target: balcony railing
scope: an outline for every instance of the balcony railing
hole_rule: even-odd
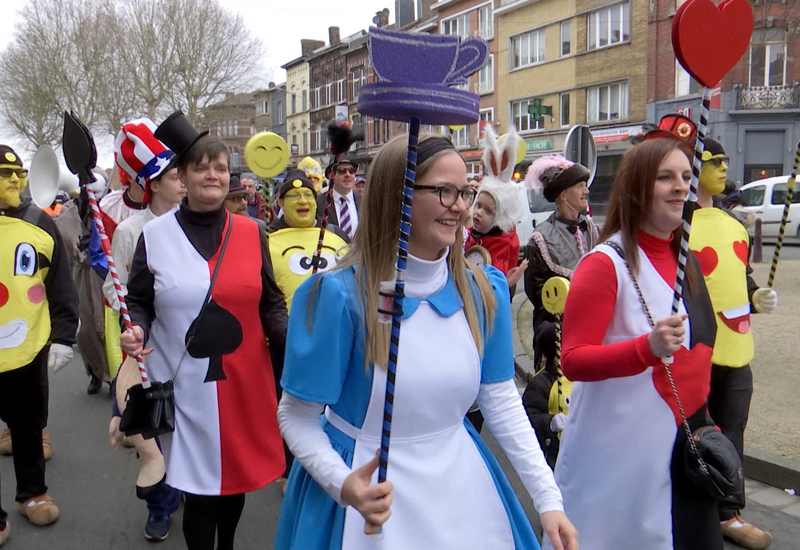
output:
[[[800,108],[800,84],[796,83],[782,86],[768,86],[742,87],[738,89],[737,98],[737,109],[749,110],[752,109],[795,109]]]

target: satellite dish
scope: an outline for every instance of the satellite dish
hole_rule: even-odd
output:
[[[564,149],[564,157],[573,162],[581,164],[589,170],[590,174],[587,186],[591,186],[596,172],[597,162],[597,155],[596,148],[592,134],[588,125],[577,125],[571,128],[566,138]]]

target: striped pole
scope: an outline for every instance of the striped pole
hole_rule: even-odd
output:
[[[111,252],[110,246],[110,242],[107,236],[102,222],[100,210],[94,192],[87,186],[85,187],[91,206],[95,226],[99,234],[101,246],[106,257],[120,306],[120,310],[128,333],[133,333],[133,328],[122,289]],[[151,386],[141,355],[136,357],[137,364],[142,382],[142,386],[145,390]]]
[[[322,217],[317,247],[316,251],[312,260],[312,274],[317,274],[321,260],[321,256],[325,232],[328,222],[329,213],[333,205],[333,192],[334,188],[333,179],[330,180],[326,198],[325,207]],[[336,154],[334,158],[333,165],[335,170],[340,158],[340,154]]]
[[[685,284],[686,266],[689,250],[689,242],[692,217],[697,200],[697,193],[699,178],[702,168],[702,156],[705,144],[705,136],[707,128],[709,108],[712,90],[706,86],[703,91],[702,102],[695,146],[690,189],[683,211],[683,232],[678,260],[677,276],[675,282],[672,307],[672,315],[676,315],[679,310]]]
[[[380,453],[379,458],[378,479],[379,483],[386,481],[387,475],[393,408],[396,373],[405,281],[405,276],[408,254],[408,241],[411,229],[411,218],[416,171],[418,139],[421,120],[417,117],[412,117],[409,126],[409,136],[402,209],[400,224],[400,235],[398,247],[391,325],[391,330],[387,370],[387,377]]]
[[[556,344],[556,350],[555,363],[557,371],[557,382],[558,404],[558,409],[559,413],[563,413],[562,399],[563,391],[563,384],[562,379],[564,375],[561,368],[562,338],[562,314],[556,314],[555,328]]]
[[[800,142],[798,142],[794,160],[792,173],[787,183],[787,190],[781,222],[768,280],[767,288],[773,288],[774,281],[781,252],[786,227],[790,211],[790,207],[793,199],[794,189],[800,163]]]

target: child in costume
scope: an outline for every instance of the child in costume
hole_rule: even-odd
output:
[[[750,321],[750,313],[772,313],[777,305],[777,293],[771,288],[759,288],[750,275],[752,271],[749,265],[749,236],[745,227],[721,207],[715,196],[724,191],[727,174],[727,159],[724,149],[716,140],[706,138],[702,160],[702,170],[699,181],[697,206],[701,207],[693,212],[690,246],[699,259],[714,310],[717,330],[712,359],[711,390],[709,397],[709,411],[716,424],[731,441],[743,462],[744,434],[748,418],[753,389],[753,378],[749,364],[754,354],[754,343]],[[744,488],[740,493],[720,500],[719,513],[723,535],[748,550],[760,550],[770,545],[773,539],[770,535],[742,518],[741,511],[745,505]]]
[[[61,237],[50,217],[28,201],[21,201],[20,192],[26,183],[27,173],[20,158],[10,147],[0,144],[0,274],[0,420],[7,423],[13,443],[13,458],[17,484],[15,499],[22,515],[35,525],[42,526],[55,522],[59,516],[59,509],[47,492],[42,432],[48,420],[48,366],[57,372],[71,362],[78,321],[76,295]],[[6,512],[0,508],[0,544],[6,541],[11,531]]]
[[[423,137],[419,143],[402,323],[393,409],[390,481],[373,485],[382,431],[389,325],[378,323],[379,285],[393,275],[401,206],[397,199],[403,186],[407,136],[398,136],[385,145],[371,165],[364,197],[361,224],[348,255],[331,271],[311,277],[295,292],[289,326],[286,362],[282,382],[284,392],[278,414],[282,432],[296,458],[288,483],[276,537],[276,549],[318,549],[501,548],[538,549],[538,543],[525,514],[491,452],[464,417],[476,397],[492,431],[515,466],[533,499],[546,531],[565,543],[565,549],[577,548],[577,536],[562,510],[560,494],[522,407],[514,381],[508,284],[494,266],[471,272],[462,253],[461,230],[476,192],[467,185],[466,167],[452,143],[443,137]],[[383,524],[383,540],[369,537]]]
[[[502,143],[498,143],[497,137],[492,127],[488,126],[485,131],[483,145],[484,149],[483,162],[488,174],[482,181],[478,189],[478,195],[473,209],[472,226],[466,245],[467,252],[474,246],[481,246],[489,253],[491,264],[506,276],[512,298],[517,284],[527,268],[527,260],[518,266],[519,254],[519,243],[515,225],[521,217],[520,187],[512,181],[517,151],[520,139],[513,127]]]

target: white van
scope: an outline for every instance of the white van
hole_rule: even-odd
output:
[[[756,219],[762,219],[762,238],[773,240],[777,238],[783,213],[789,176],[779,176],[755,181],[742,186],[740,189],[742,193],[742,204],[733,210],[753,214]],[[800,239],[800,207],[794,208],[794,204],[800,203],[800,189],[796,184],[790,209],[790,213],[785,232],[785,237],[789,239]],[[752,236],[755,229],[751,227],[748,231]]]
[[[555,210],[555,204],[547,201],[544,196],[529,188],[523,184],[520,191],[521,196],[520,199],[523,205],[523,213],[521,221],[517,223],[516,227],[521,249],[526,246],[536,224],[546,220],[552,215]]]

